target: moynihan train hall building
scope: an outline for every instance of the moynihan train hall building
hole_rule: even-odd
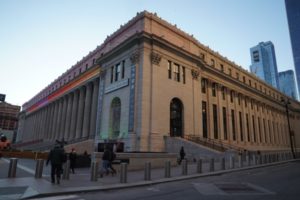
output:
[[[76,147],[78,151],[86,151],[90,152],[96,150],[99,143],[108,142],[112,143],[117,142],[122,143],[125,152],[164,152],[168,138],[177,138],[184,142],[196,142],[203,145],[213,144],[229,148],[253,151],[291,151],[291,147],[295,150],[300,144],[300,104],[266,83],[236,64],[201,43],[191,35],[162,19],[155,14],[145,11],[140,13],[112,34],[100,45],[24,104],[20,115],[17,141],[20,146],[28,144],[43,145],[51,144],[56,140],[64,140]]]

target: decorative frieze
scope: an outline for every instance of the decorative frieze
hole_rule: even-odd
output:
[[[191,72],[193,79],[196,79],[197,80],[199,76],[200,73],[199,70],[196,70],[192,69]]]
[[[159,64],[161,60],[161,56],[162,57],[160,54],[153,52],[151,54],[151,63],[156,65],[160,65]]]

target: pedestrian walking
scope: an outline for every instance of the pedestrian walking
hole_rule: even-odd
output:
[[[106,146],[105,145],[103,154],[102,159],[102,166],[100,172],[100,177],[103,177],[104,174],[108,175],[109,173],[109,167],[110,153],[111,155],[109,148]]]
[[[112,170],[111,171],[112,176],[116,174],[116,170],[114,169],[112,164],[116,157],[116,156],[115,152],[109,150],[109,155],[110,153],[109,158],[108,169]]]
[[[52,149],[48,155],[47,161],[46,163],[46,167],[50,161],[51,165],[51,181],[54,185],[55,181],[55,176],[56,178],[56,183],[59,184],[60,184],[60,180],[62,169],[62,165],[66,160],[66,156],[64,150],[61,146],[60,144],[56,144],[54,148]]]
[[[185,158],[185,154],[184,147],[182,146],[179,153],[180,159],[179,157],[178,164],[181,164],[182,160]]]
[[[76,152],[74,148],[73,147],[69,155],[70,163],[70,168],[73,174],[75,174],[75,168],[77,156]]]

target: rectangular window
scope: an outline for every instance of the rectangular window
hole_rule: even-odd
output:
[[[183,84],[185,84],[185,79],[186,81],[185,74],[185,67],[182,67],[182,76]]]
[[[246,83],[246,79],[244,75],[243,78],[243,82]]]
[[[207,111],[206,102],[204,101],[202,101],[202,119],[203,137],[206,138],[207,138],[207,133],[208,135],[207,128]]]
[[[168,78],[171,79],[172,79],[172,62],[170,61],[168,61]]]
[[[218,120],[217,109],[217,105],[215,104],[213,104],[213,117],[214,121],[213,119],[214,127],[214,139],[218,139]]]
[[[246,120],[247,134],[247,141],[250,142],[250,134],[249,121],[248,114],[246,114]]]
[[[86,64],[86,66],[85,70],[89,69],[88,68],[88,64]]]
[[[121,71],[120,67],[120,63],[116,65],[115,68],[115,81],[118,81],[120,73],[120,69]]]
[[[239,80],[239,73],[236,73],[236,79]]]
[[[201,89],[202,93],[206,93],[206,86],[207,80],[203,78],[201,80]]]
[[[229,74],[230,77],[232,75],[232,71],[230,68],[228,70]]]
[[[251,87],[252,86],[251,81],[250,79],[249,81],[249,86]]]
[[[233,140],[235,141],[236,140],[236,136],[235,123],[235,114],[233,109],[231,110],[232,124],[232,132]]]
[[[226,89],[223,85],[222,90],[222,99],[225,100],[225,93]]]
[[[226,109],[227,108],[223,107],[223,122],[224,136],[224,140],[227,140],[228,139],[227,128],[227,120]]]
[[[231,90],[230,93],[230,99],[231,103],[233,103],[234,91]]]
[[[220,64],[220,69],[223,73],[224,71],[224,65],[222,64]]]
[[[253,53],[253,58],[254,62],[259,62],[259,53],[256,49],[256,51],[253,51],[252,55]]]
[[[213,59],[211,59],[211,66],[214,67],[215,67],[215,60]]]
[[[245,107],[247,107],[247,98],[245,98]]]
[[[253,131],[253,137],[255,143],[256,141],[256,134],[255,121],[254,115],[252,115]]]
[[[239,112],[239,116],[240,128],[240,138],[242,142],[244,140],[243,133],[243,124],[242,126],[243,123],[242,118],[242,114],[243,113]]]
[[[238,105],[242,104],[241,103],[241,95],[239,93],[238,98]]]
[[[114,78],[113,80],[114,70],[114,66],[112,66],[111,69],[111,81],[109,82],[113,83],[113,82]]]
[[[178,64],[174,64],[174,77],[175,81],[180,82],[180,66]]]
[[[122,80],[125,76],[125,60],[123,60],[122,63]]]
[[[212,96],[215,97],[216,97],[216,86],[217,84],[216,83],[212,83]]]

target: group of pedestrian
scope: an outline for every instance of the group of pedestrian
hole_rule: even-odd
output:
[[[46,167],[49,163],[50,161],[51,165],[51,181],[53,184],[58,183],[56,184],[60,184],[61,175],[63,172],[63,165],[67,160],[67,155],[65,152],[63,143],[57,142],[52,150],[49,152],[46,164]],[[71,149],[73,150],[69,153],[70,167],[70,168],[73,174],[75,173],[76,158],[77,156],[76,152],[74,148]]]
[[[115,152],[111,150],[111,149],[106,146],[105,145],[102,159],[102,167],[100,171],[100,177],[103,177],[104,174],[109,175],[110,172],[112,175],[112,176],[116,174],[116,170],[113,168],[112,163],[115,160],[116,156]]]

